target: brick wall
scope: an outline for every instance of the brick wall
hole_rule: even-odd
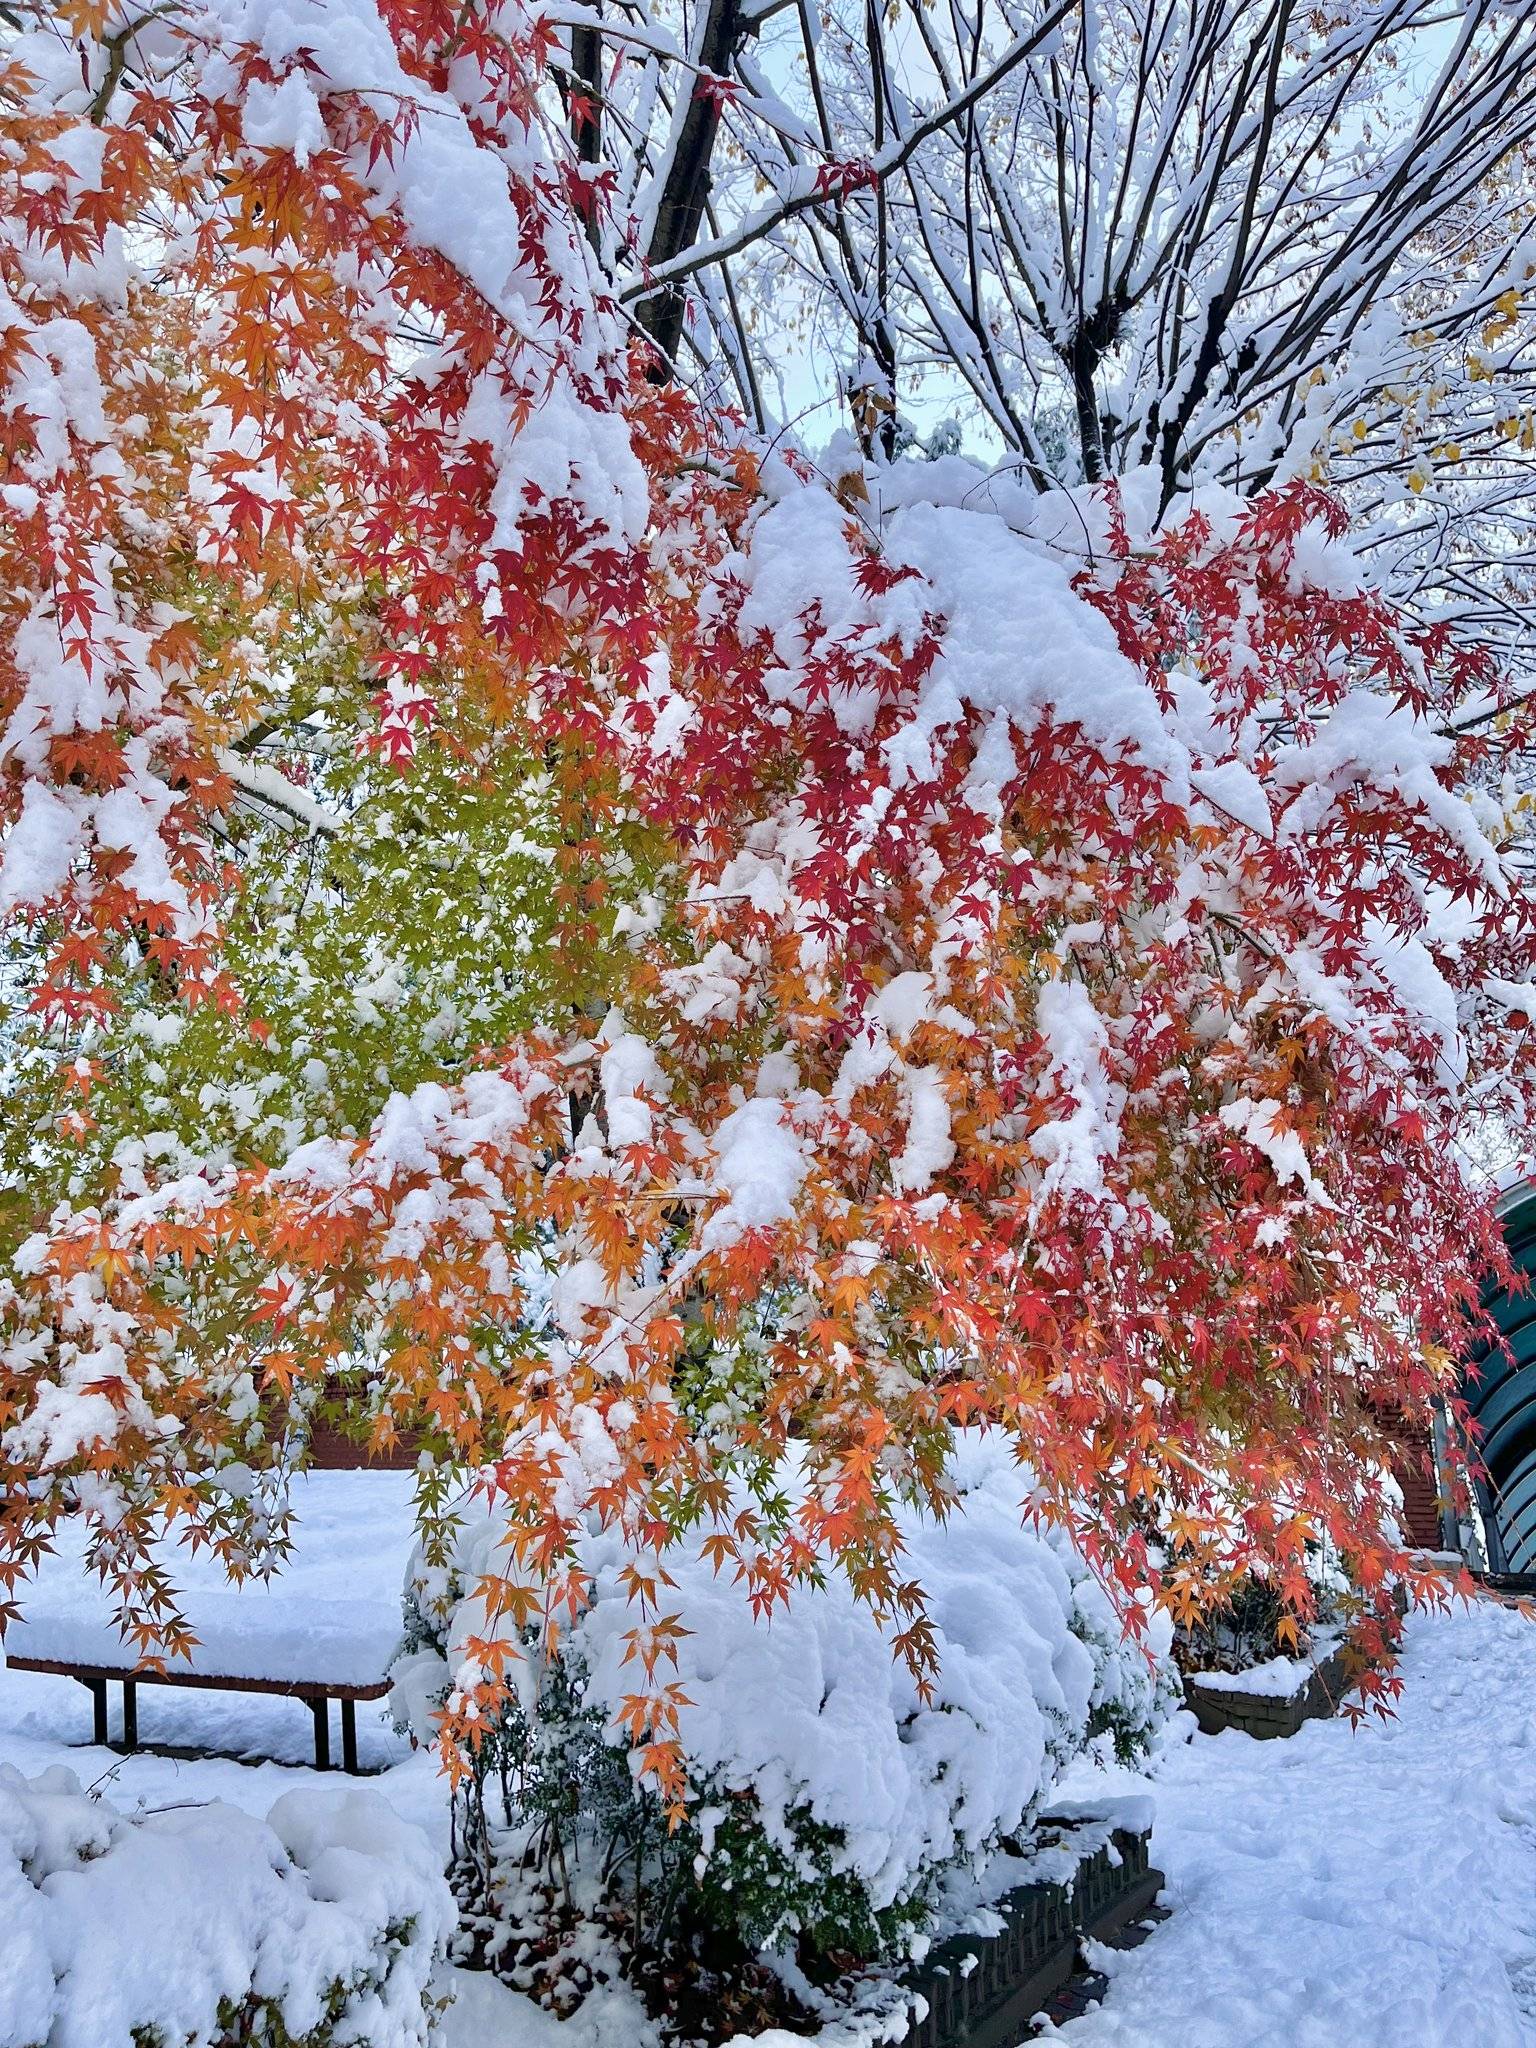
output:
[[[1441,1546],[1440,1514],[1427,1434],[1417,1435],[1404,1430],[1399,1451],[1393,1460],[1393,1472],[1403,1493],[1406,1529],[1412,1543],[1422,1548],[1437,1549]],[[407,1440],[385,1454],[365,1449],[326,1422],[317,1422],[313,1427],[311,1464],[318,1469],[409,1469],[416,1461],[416,1448]]]
[[[417,1453],[415,1446],[408,1441],[398,1442],[387,1454],[367,1449],[326,1422],[316,1421],[311,1432],[310,1463],[314,1468],[324,1470],[382,1469],[403,1470],[415,1465]]]

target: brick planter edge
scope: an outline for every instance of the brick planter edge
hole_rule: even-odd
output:
[[[1163,1885],[1163,1875],[1149,1864],[1149,1833],[1115,1828],[1109,1842],[1082,1858],[1069,1883],[1020,1885],[994,1903],[1007,1924],[998,1935],[959,1935],[937,1946],[904,1982],[927,2003],[926,2015],[911,2024],[902,2048],[1016,2048],[1038,2013],[1075,1972],[1081,1938],[1104,1939],[1149,1910]]]
[[[1306,1720],[1331,1716],[1349,1687],[1342,1645],[1314,1669],[1306,1685],[1290,1695],[1248,1693],[1231,1688],[1202,1686],[1197,1674],[1186,1676],[1184,1683],[1185,1700],[1204,1734],[1215,1734],[1234,1728],[1261,1740],[1294,1736]]]

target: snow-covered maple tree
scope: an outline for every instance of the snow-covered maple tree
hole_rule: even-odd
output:
[[[666,1793],[680,1792],[666,1547],[699,1545],[761,1612],[840,1569],[921,1675],[934,1642],[898,1537],[903,1503],[945,1507],[951,1431],[984,1423],[1015,1443],[1039,1512],[1067,1524],[1111,1585],[1186,1613],[1258,1559],[1304,1607],[1306,1544],[1326,1533],[1379,1613],[1399,1553],[1382,1472],[1387,1414],[1446,1388],[1452,1341],[1498,1240],[1458,1148],[1470,1124],[1528,1117],[1534,926],[1511,859],[1526,732],[1490,659],[1374,593],[1336,502],[1308,485],[1162,501],[1137,481],[1042,495],[958,463],[847,463],[830,481],[659,375],[598,260],[607,187],[544,85],[563,32],[517,0],[219,0],[128,20],[107,8],[7,39],[1,88],[4,494],[0,889],[22,992],[9,1031],[0,1329],[0,1572],[17,1588],[60,1514],[79,1510],[144,1653],[185,1646],[162,1539],[188,1530],[244,1571],[281,1552],[281,1487],[305,1404],[337,1385],[376,1436],[420,1432],[429,1525],[451,1465],[476,1467],[507,1522],[488,1633],[449,1704],[450,1737],[493,1712],[525,1629],[581,1607],[580,1533],[617,1526],[631,1547],[633,1737]],[[792,1502],[777,1481],[789,1445],[809,1477]]]
[[[1358,0],[1319,11],[1280,0],[978,0],[971,7],[839,0],[652,0],[609,10],[561,0],[548,106],[569,125],[596,207],[591,237],[616,291],[682,377],[728,393],[763,430],[821,404],[849,407],[867,439],[962,431],[1019,466],[1038,485],[1155,467],[1165,503],[1193,481],[1218,480],[1249,494],[1296,473],[1336,480],[1394,595],[1499,632],[1523,660],[1521,610],[1530,596],[1532,193],[1536,28],[1527,9],[1479,0],[1448,13],[1434,0]]]

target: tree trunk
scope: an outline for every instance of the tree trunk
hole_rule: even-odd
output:
[[[721,105],[715,96],[696,88],[683,118],[657,210],[646,262],[654,269],[689,249],[696,240],[710,188],[710,163],[721,120]],[[663,286],[637,303],[637,320],[655,343],[659,359],[651,372],[658,382],[669,381],[681,339],[687,287],[680,282]],[[694,60],[706,71],[722,77],[730,77],[738,49],[749,31],[740,0],[710,0]]]

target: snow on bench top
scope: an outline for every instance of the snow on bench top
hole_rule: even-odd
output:
[[[176,1549],[165,1556],[183,1613],[199,1640],[190,1660],[170,1659],[166,1669],[213,1677],[368,1686],[380,1680],[401,1636],[401,1588],[415,1533],[409,1472],[328,1471],[303,1474],[293,1482],[293,1552],[285,1567],[270,1582],[231,1586],[215,1559]],[[84,1530],[73,1524],[60,1529],[58,1547],[20,1594],[21,1617],[10,1625],[2,1647],[6,1654],[132,1671],[137,1658],[112,1624],[107,1593],[83,1564]]]

